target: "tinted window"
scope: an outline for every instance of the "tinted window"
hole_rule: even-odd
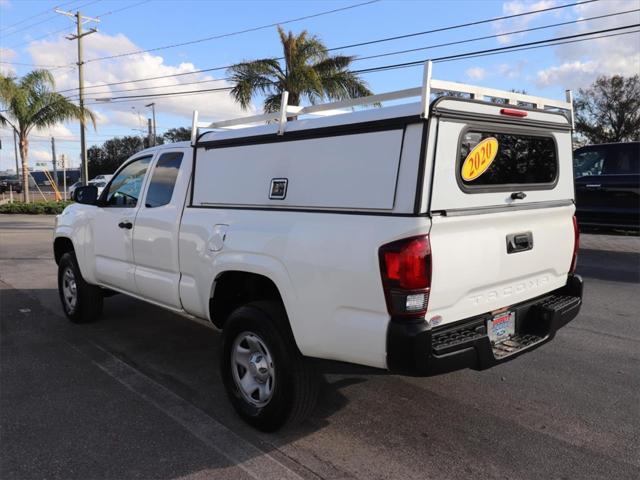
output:
[[[636,143],[622,143],[614,145],[580,148],[574,155],[574,170],[576,178],[594,175],[611,175],[640,174],[640,144]]]
[[[608,175],[606,174],[636,174],[640,173],[640,144],[636,143],[629,143],[625,144],[618,144],[609,148],[609,150],[602,174]]]
[[[555,140],[549,136],[538,136],[490,131],[471,130],[462,135],[459,153],[459,162],[458,173],[463,185],[470,188],[477,187],[493,187],[534,184],[551,184],[556,180],[558,169]],[[473,150],[482,140],[487,140],[491,150],[487,156],[485,151],[483,156],[490,159],[495,153],[494,161],[486,161],[479,175],[470,175],[471,179],[465,180],[465,175],[461,173],[467,159],[476,155],[479,149]]]
[[[161,155],[156,164],[153,171],[145,202],[146,207],[157,207],[168,204],[171,200],[176,180],[183,156],[181,152],[172,152]]]
[[[576,153],[574,156],[574,173],[576,178],[587,176],[600,175],[602,174],[603,170],[605,155],[605,151],[601,149],[591,149]]]
[[[138,199],[146,171],[152,157],[144,157],[132,162],[119,172],[112,181],[102,197],[105,201],[105,206],[122,207],[136,207]]]

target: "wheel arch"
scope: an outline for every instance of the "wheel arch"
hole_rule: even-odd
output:
[[[245,263],[242,267],[238,265],[230,266],[218,272],[211,285],[209,300],[209,317],[211,321],[217,328],[224,329],[224,323],[231,313],[237,308],[250,302],[267,301],[272,301],[282,308],[285,325],[280,325],[286,332],[291,334],[297,347],[295,324],[291,321],[295,316],[290,282],[283,267],[276,270],[261,269],[258,265]]]
[[[54,253],[54,258],[57,265],[59,264],[60,260],[65,253],[71,252],[75,253],[75,248],[73,242],[69,237],[59,236],[54,239],[54,243],[53,247]]]
[[[269,276],[246,270],[233,269],[221,272],[217,275],[211,287],[209,306],[209,315],[213,324],[222,329],[226,320],[232,311],[244,304],[257,301],[276,301],[287,311],[283,298],[276,284]]]

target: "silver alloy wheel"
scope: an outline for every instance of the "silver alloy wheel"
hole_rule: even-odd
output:
[[[71,267],[67,267],[63,272],[62,281],[62,290],[64,302],[68,312],[70,313],[74,313],[77,306],[77,285],[74,271]]]
[[[273,395],[276,379],[273,358],[264,341],[257,334],[250,332],[242,332],[234,340],[231,351],[231,366],[233,378],[240,392],[246,401],[256,407],[263,407],[268,404]]]

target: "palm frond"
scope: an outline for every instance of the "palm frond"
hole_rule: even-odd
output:
[[[279,111],[281,107],[281,94],[274,93],[267,96],[264,101],[263,108],[265,113],[271,113]]]
[[[34,128],[42,128],[51,127],[61,122],[77,119],[85,125],[90,121],[94,128],[96,127],[96,119],[94,113],[87,109],[73,103],[59,93],[52,92],[41,96],[42,100],[38,106],[39,107],[33,114],[30,120],[31,125],[27,132]]]
[[[268,93],[273,90],[274,84],[284,79],[285,75],[276,59],[263,59],[250,62],[246,62],[234,65],[227,70],[228,73],[235,85],[230,93],[241,106],[244,110],[250,107],[252,96],[257,93]]]
[[[331,75],[323,77],[323,83],[325,95],[329,98],[337,100],[343,100],[351,98],[358,98],[374,94],[369,89],[366,83],[354,74],[347,71],[339,71]]]
[[[236,84],[230,93],[244,109],[248,108],[254,95],[265,94],[264,107],[266,112],[276,111],[280,106],[280,93],[285,90],[289,92],[289,104],[298,106],[303,99],[314,105],[325,98],[334,99],[344,99],[372,94],[366,83],[355,74],[349,71],[349,66],[355,57],[340,55],[330,56],[328,50],[318,37],[309,35],[305,30],[297,35],[278,26],[277,30],[283,49],[284,67],[275,59],[266,59],[238,64],[228,69],[231,79]]]

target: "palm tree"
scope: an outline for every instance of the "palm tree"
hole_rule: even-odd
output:
[[[24,201],[29,203],[29,183],[28,156],[29,142],[28,137],[33,128],[42,128],[51,127],[61,122],[76,119],[80,120],[84,125],[90,119],[95,129],[95,118],[92,112],[73,103],[68,98],[52,90],[55,85],[53,77],[48,70],[34,70],[20,79],[0,75],[0,102],[3,108],[0,114],[0,125],[4,126],[8,124],[18,135],[20,152],[22,163],[22,176]]]
[[[289,92],[289,105],[298,106],[304,98],[312,105],[323,99],[340,100],[371,95],[366,83],[347,68],[356,57],[339,55],[330,56],[326,47],[316,36],[309,36],[306,30],[297,35],[291,32],[287,33],[278,25],[278,31],[283,48],[284,68],[277,58],[269,58],[240,63],[229,68],[228,73],[235,85],[230,93],[243,109],[248,109],[253,96],[258,93],[265,95],[264,111],[268,113],[278,111],[280,107],[281,95],[284,90]]]

